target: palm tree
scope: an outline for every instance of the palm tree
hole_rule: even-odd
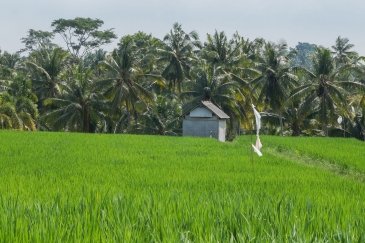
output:
[[[266,43],[264,39],[262,38],[257,38],[252,41],[248,40],[250,39],[244,39],[242,36],[240,41],[241,43],[241,50],[242,54],[246,56],[248,60],[254,61],[259,57],[260,57],[262,50]]]
[[[112,105],[112,110],[116,113],[124,108],[130,114],[135,113],[136,109],[135,105],[139,101],[143,103],[152,99],[152,94],[144,87],[139,82],[140,79],[146,76],[139,67],[140,60],[137,57],[133,52],[133,42],[127,39],[122,42],[118,50],[114,50],[111,55],[107,56],[105,61],[102,64],[107,73],[107,78],[98,82],[98,86],[104,90],[104,94],[107,99],[111,101]]]
[[[0,89],[0,93],[3,92],[5,92],[7,89],[8,91],[8,89],[11,84],[12,80],[10,79],[1,79],[2,78],[4,77],[2,76],[0,76]]]
[[[6,93],[2,93],[0,96],[0,129],[21,129],[22,125],[21,124],[21,120],[18,115],[13,101],[11,96],[10,95]]]
[[[34,89],[42,105],[43,100],[47,98],[53,98],[60,94],[64,82],[62,78],[62,73],[65,69],[67,63],[68,53],[60,48],[56,48],[52,49],[42,49],[31,53],[30,57],[26,64],[32,71],[33,83]]]
[[[6,51],[2,53],[1,49],[0,52],[0,91],[1,89],[5,90],[5,85],[9,85],[13,77],[16,76],[17,71],[20,63],[22,59],[18,53],[13,54],[6,52]]]
[[[280,120],[281,134],[283,131],[283,123],[282,119],[283,105],[289,96],[289,92],[298,84],[298,77],[294,74],[292,69],[289,64],[286,54],[287,48],[286,44],[280,44],[276,45],[271,43],[266,43],[264,47],[264,51],[255,64],[255,68],[257,75],[251,82],[253,90],[258,90],[258,101],[263,102],[266,108],[267,109],[271,109],[274,113],[278,113]]]
[[[6,52],[1,53],[1,49],[0,51],[0,64],[1,66],[9,69],[14,70],[21,59],[22,59],[18,53],[12,54],[8,52],[4,51]]]
[[[104,61],[106,56],[106,51],[100,49],[90,53],[86,54],[82,61],[83,61],[83,65],[87,68],[89,68],[93,70],[94,71],[94,75],[99,78],[102,75],[103,71],[101,67],[100,63]]]
[[[177,85],[178,92],[181,92],[182,84],[185,78],[189,76],[190,69],[194,59],[193,52],[195,47],[200,47],[200,43],[199,41],[198,34],[194,31],[188,34],[183,31],[181,25],[177,23],[175,23],[172,30],[163,39],[165,44],[163,49],[158,49],[159,54],[160,56],[159,61],[168,63],[162,72],[162,76],[169,82],[170,89],[175,89]]]
[[[19,75],[13,79],[11,84],[8,88],[7,91],[0,94],[0,124],[1,128],[8,128],[24,130],[29,130],[33,131],[36,130],[36,123],[38,116],[38,110],[36,104],[37,98],[31,91],[31,83],[25,76]]]
[[[364,87],[364,85],[358,82],[346,80],[344,81],[339,79],[342,72],[350,67],[345,65],[339,67],[335,65],[335,59],[333,58],[330,50],[323,48],[317,48],[313,61],[313,72],[307,71],[309,78],[309,82],[297,88],[292,91],[292,97],[299,96],[304,96],[305,102],[312,104],[312,109],[318,109],[319,119],[322,125],[322,130],[327,136],[328,132],[327,127],[330,120],[335,118],[336,109],[342,107],[348,103],[346,98],[349,93],[349,89],[352,88]]]
[[[242,57],[240,51],[242,42],[241,37],[236,34],[234,39],[229,40],[223,31],[221,32],[215,31],[214,35],[207,34],[207,41],[204,45],[204,48],[202,50],[202,57],[207,60],[207,62],[213,66],[217,66],[224,67],[225,70],[228,70],[234,66],[238,64]]]
[[[143,133],[164,135],[177,135],[181,130],[181,119],[179,119],[181,114],[181,104],[180,99],[176,98],[168,97],[164,95],[160,95],[156,97],[154,104],[150,105],[145,113],[143,113],[141,121],[141,129],[140,129]]]
[[[355,54],[356,53],[350,50],[354,47],[354,45],[349,43],[349,39],[345,38],[341,38],[341,36],[337,36],[339,37],[337,38],[334,46],[332,46],[335,61],[337,65],[342,65],[350,63],[350,62],[352,58]]]
[[[352,135],[357,138],[365,141],[365,97],[364,93],[360,93],[360,94],[353,95],[349,98],[350,104],[352,108],[352,112],[351,113],[353,122],[349,124],[352,125]]]
[[[55,129],[64,129],[67,131],[94,132],[100,124],[101,125],[104,121],[105,115],[103,111],[106,109],[106,105],[101,94],[98,90],[92,78],[92,69],[84,69],[81,65],[74,69],[69,82],[63,89],[58,98],[49,98],[44,101],[46,106],[51,105],[56,108],[47,113],[43,118],[46,124],[48,124]]]
[[[284,117],[286,122],[289,126],[292,133],[292,136],[299,136],[304,128],[308,128],[311,126],[310,124],[313,119],[314,119],[318,112],[318,109],[312,107],[310,100],[303,100],[299,98],[297,99],[290,99],[287,103],[286,108],[283,114]]]

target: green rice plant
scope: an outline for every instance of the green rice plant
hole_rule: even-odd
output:
[[[290,137],[292,138],[273,136],[264,136],[264,139],[267,146],[282,150],[291,151],[300,156],[309,156],[314,159],[327,161],[330,163],[337,164],[345,170],[349,168],[352,168],[361,172],[365,173],[365,143],[361,141],[351,138],[339,138],[317,137]]]
[[[276,137],[263,137],[264,157],[251,157],[249,137],[243,137],[231,143],[220,143],[213,139],[125,135],[101,135],[62,133],[29,133],[0,131],[0,242],[218,242],[308,242],[363,242],[365,238],[365,201],[365,184],[357,180],[335,174],[323,168],[311,167],[264,150],[274,147]],[[284,149],[296,151],[296,146],[290,147],[291,138],[282,138]],[[337,139],[327,139],[328,144],[336,143]],[[317,138],[306,142],[318,144]]]

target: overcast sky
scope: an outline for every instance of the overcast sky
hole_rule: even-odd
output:
[[[188,32],[197,30],[200,36],[204,41],[206,33],[212,33],[216,30],[223,30],[229,35],[237,31],[242,35],[251,39],[262,37],[271,41],[286,40],[290,46],[294,46],[299,42],[308,42],[330,47],[339,35],[349,38],[351,43],[355,44],[355,50],[365,56],[365,36],[364,32],[365,18],[365,0],[233,0],[105,0],[0,0],[1,5],[0,24],[0,48],[12,52],[16,51],[23,47],[20,39],[25,36],[29,29],[44,30],[51,30],[50,25],[53,20],[60,18],[89,17],[103,19],[105,28],[114,28],[116,33],[119,37],[125,34],[132,34],[140,30],[161,38],[168,32],[174,22],[178,22],[182,24],[184,30]]]

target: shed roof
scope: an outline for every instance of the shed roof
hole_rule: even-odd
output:
[[[230,117],[223,111],[218,107],[211,102],[209,101],[202,101],[202,104],[216,115],[221,119],[229,119]]]

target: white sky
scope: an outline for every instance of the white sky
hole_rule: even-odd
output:
[[[271,41],[286,40],[290,46],[295,46],[299,41],[323,45],[329,47],[333,44],[337,36],[347,37],[355,46],[355,50],[365,56],[365,34],[363,33],[365,21],[365,0],[233,0],[96,0],[0,0],[0,28],[1,32],[0,39],[0,49],[14,52],[23,47],[20,39],[26,35],[29,29],[44,30],[51,31],[51,21],[60,18],[89,17],[102,19],[105,23],[103,28],[114,28],[116,33],[120,37],[125,34],[132,34],[140,30],[161,38],[168,32],[175,21],[182,24],[184,30],[188,32],[195,30],[199,33],[201,40],[205,39],[206,33],[213,33],[215,29],[225,31],[229,36],[237,30],[240,34],[251,39],[262,37]],[[110,50],[115,44],[105,48]]]

